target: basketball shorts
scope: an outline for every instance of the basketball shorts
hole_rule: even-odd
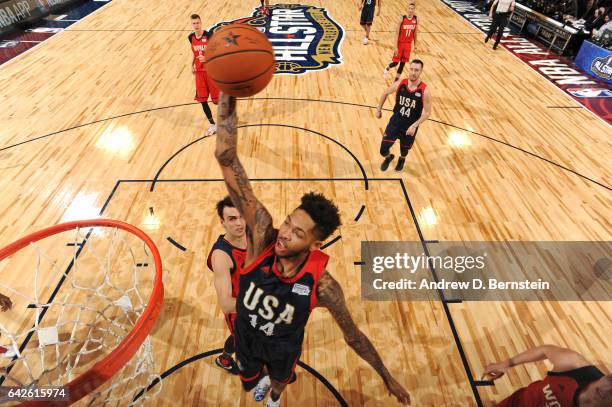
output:
[[[386,156],[397,139],[400,139],[400,151],[402,155],[406,155],[413,145],[415,141],[418,130],[418,126],[413,136],[406,135],[406,132],[410,125],[399,125],[390,121],[385,130],[381,143],[380,150],[382,155]]]
[[[295,367],[301,354],[301,344],[296,347],[287,347],[275,342],[262,340],[260,336],[255,334],[251,334],[248,329],[240,326],[236,323],[234,333],[236,349],[235,358],[238,364],[240,371],[240,376],[245,390],[251,390],[261,378],[264,366],[267,368],[268,375],[273,379],[279,382],[287,384],[292,380],[295,374]]]
[[[374,19],[375,7],[366,7],[364,6],[361,13],[360,24],[363,25],[371,25]]]
[[[402,62],[406,63],[410,61],[411,48],[411,44],[407,43],[407,44],[400,43],[399,45],[398,43],[398,48],[394,53],[392,61],[397,63],[398,62]]]
[[[199,102],[204,102],[208,101],[209,95],[213,103],[217,104],[219,96],[219,92],[213,81],[209,78],[206,71],[196,71],[195,73],[196,89],[195,100]]]

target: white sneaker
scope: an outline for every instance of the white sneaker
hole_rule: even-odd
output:
[[[273,401],[271,397],[269,397],[266,404],[266,407],[280,407],[280,396],[279,399],[277,401]]]
[[[268,375],[267,375],[260,379],[260,380],[253,391],[253,399],[258,402],[260,402],[264,400],[270,389],[271,385],[270,379]]]
[[[215,124],[212,124],[206,132],[205,135],[205,137],[208,137],[213,135],[216,134],[217,130],[217,128]]]
[[[389,69],[387,68],[384,69],[383,78],[386,79],[389,73]]]
[[[368,37],[364,37],[363,42],[364,45],[367,45],[368,43]]]

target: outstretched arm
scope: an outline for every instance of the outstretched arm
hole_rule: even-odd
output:
[[[355,324],[347,308],[343,292],[337,281],[325,270],[319,281],[317,288],[317,302],[319,306],[326,307],[330,312],[344,334],[344,338],[348,345],[364,360],[373,367],[383,380],[388,390],[403,404],[410,404],[410,395],[391,375],[384,364],[378,353],[370,341],[365,335]]]
[[[553,371],[563,371],[575,369],[589,365],[589,362],[579,353],[569,349],[551,345],[543,345],[528,350],[510,358],[504,362],[492,363],[486,366],[484,376],[489,376],[494,380],[503,376],[509,368],[526,363],[547,359],[551,361],[553,365]]]
[[[221,93],[219,97],[216,147],[215,156],[220,166],[226,186],[233,203],[247,223],[248,257],[247,261],[251,261],[265,249],[274,238],[274,233],[271,216],[265,207],[255,197],[247,175],[237,155],[237,126],[236,99],[231,96]]]

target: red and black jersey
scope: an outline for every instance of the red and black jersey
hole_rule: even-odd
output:
[[[253,263],[240,271],[239,288],[236,305],[237,312],[236,325],[240,331],[247,331],[251,337],[256,337],[265,342],[272,341],[285,349],[300,349],[303,341],[304,330],[312,310],[316,305],[316,293],[318,281],[325,269],[329,256],[318,250],[311,251],[302,266],[295,276],[289,279],[284,278],[277,268],[277,260],[274,252],[276,238]]]
[[[215,250],[220,250],[226,253],[230,258],[232,262],[232,266],[230,270],[232,282],[232,296],[236,297],[238,290],[239,268],[244,262],[246,258],[246,250],[235,247],[224,238],[225,235],[220,235],[212,247],[207,258],[207,265],[210,270],[214,272],[212,265],[212,255]]]
[[[205,30],[199,39],[193,31],[188,37],[192,50],[194,57],[194,66],[196,71],[200,72],[205,71],[205,67],[204,63],[200,62],[198,58],[200,55],[205,57],[205,52],[207,47],[207,43],[211,35]]]
[[[520,389],[497,405],[499,407],[542,407],[547,406],[570,407],[576,407],[579,395],[588,385],[604,376],[602,372],[594,366],[591,365],[568,371],[560,372],[548,372],[547,376],[542,380],[532,383],[528,386]]]
[[[396,99],[392,117],[391,116],[390,122],[399,127],[406,129],[420,118],[424,105],[423,101],[424,97],[424,93],[427,85],[421,81],[417,87],[411,90],[408,84],[408,79],[404,79],[400,83],[396,92]]]
[[[417,25],[417,18],[415,14],[411,19],[404,15],[400,26],[400,30],[398,36],[398,44],[410,44],[413,42],[416,29]]]

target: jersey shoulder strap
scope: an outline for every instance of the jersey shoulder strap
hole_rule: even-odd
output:
[[[273,237],[272,241],[263,251],[263,252],[258,255],[255,260],[253,260],[250,264],[246,265],[240,269],[240,274],[247,274],[255,269],[259,265],[268,257],[274,255],[274,249],[276,242],[278,234],[278,229],[274,229]]]

